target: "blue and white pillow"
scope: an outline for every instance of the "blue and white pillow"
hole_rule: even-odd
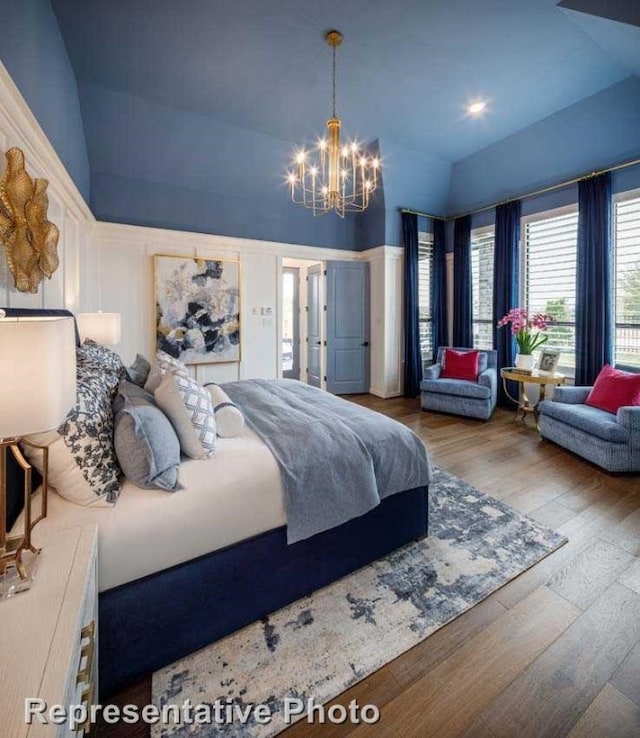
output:
[[[245,422],[243,415],[240,409],[229,397],[220,386],[214,383],[210,383],[205,385],[211,395],[215,418],[217,436],[225,438],[237,437],[243,430]]]
[[[163,376],[168,372],[172,372],[184,377],[189,377],[187,366],[184,363],[163,351],[158,350],[156,354],[155,360],[151,366],[144,387],[147,392],[154,393],[161,383]]]
[[[76,348],[77,365],[87,367],[92,366],[100,371],[107,372],[111,372],[117,375],[121,378],[126,375],[126,370],[120,356],[115,352],[108,348],[97,343],[91,339],[85,339],[82,345]]]
[[[57,431],[28,436],[32,443],[49,447],[49,484],[65,499],[84,506],[106,506],[115,504],[119,494],[121,472],[117,459],[113,440],[114,424],[112,404],[120,379],[124,373],[124,367],[117,354],[92,342],[87,342],[77,349],[77,386],[76,403]],[[42,452],[25,444],[24,452],[41,474],[43,469]]]
[[[203,459],[213,456],[216,444],[216,422],[210,395],[207,390],[191,378],[176,372],[166,372],[155,392],[156,402],[172,423],[180,442],[181,451],[190,458]]]

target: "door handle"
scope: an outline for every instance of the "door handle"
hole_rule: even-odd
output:
[[[370,346],[369,345],[369,343],[370,342],[366,341],[362,343],[361,346],[366,347]]]
[[[316,345],[321,345],[321,341],[316,341]]]

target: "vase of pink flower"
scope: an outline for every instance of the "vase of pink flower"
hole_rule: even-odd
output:
[[[548,338],[546,332],[550,324],[555,323],[555,317],[542,313],[536,313],[531,316],[525,308],[514,308],[497,323],[498,327],[503,327],[510,324],[510,329],[518,345],[518,353],[516,357],[516,367],[529,370],[533,369],[535,365],[534,351],[547,342]]]

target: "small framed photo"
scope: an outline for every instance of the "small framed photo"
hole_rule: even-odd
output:
[[[560,352],[557,349],[546,348],[541,351],[540,358],[538,364],[538,370],[540,373],[553,374],[555,371],[559,361]]]

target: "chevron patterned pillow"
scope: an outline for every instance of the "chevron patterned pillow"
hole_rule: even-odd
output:
[[[191,378],[182,374],[168,371],[164,375],[160,384],[154,393],[157,403],[172,423],[179,440],[182,453],[192,458],[203,459],[211,457],[215,451],[216,435],[215,417],[210,395],[208,391]]]

